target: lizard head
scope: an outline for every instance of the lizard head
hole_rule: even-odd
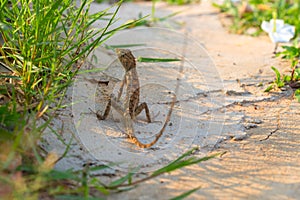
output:
[[[129,49],[118,49],[117,47],[116,52],[116,53],[122,65],[125,69],[127,71],[131,69],[136,67],[135,57],[133,55]]]

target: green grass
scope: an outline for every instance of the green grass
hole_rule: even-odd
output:
[[[281,74],[279,70],[273,66],[271,68],[274,72],[276,76],[275,80],[265,89],[265,92],[270,92],[270,91],[282,88],[286,86],[288,86],[294,90],[294,96],[296,100],[300,103],[300,68],[298,67],[299,63],[300,55],[300,48],[296,46],[283,46],[283,51],[276,54],[276,56],[281,56],[281,58],[286,59],[290,61],[290,66],[291,70],[289,74]]]
[[[56,111],[64,107],[62,103],[66,90],[72,83],[74,77],[78,72],[88,55],[118,30],[127,26],[121,27],[108,31],[108,27],[115,21],[115,13],[111,13],[108,9],[89,16],[88,12],[91,1],[82,1],[78,8],[71,0],[62,1],[42,0],[44,1],[1,0],[0,13],[0,34],[2,39],[0,53],[0,64],[10,72],[1,73],[0,82],[0,93],[2,100],[0,110],[0,145],[1,181],[8,185],[8,194],[11,189],[14,197],[36,198],[41,190],[45,190],[47,185],[39,184],[45,180],[40,175],[40,169],[46,161],[40,155],[41,150],[37,144],[40,136],[43,131],[49,124]],[[109,18],[106,26],[100,29],[93,29],[91,25],[97,20],[102,20]],[[10,181],[15,175],[17,180]],[[45,123],[40,123],[42,118]]]
[[[132,25],[127,28],[132,28],[140,26],[145,26],[150,27],[154,26],[158,23],[166,21],[175,16],[181,13],[181,11],[171,13],[171,14],[161,17],[157,17],[156,14],[156,2],[158,1],[152,1],[151,14],[150,16],[149,14],[150,19],[148,19],[148,14],[147,16],[143,16],[142,13],[139,13],[137,20],[131,20],[132,24]],[[177,22],[176,23],[180,25],[182,24],[178,22]]]
[[[166,0],[166,2],[170,4],[181,5],[195,3],[199,3],[202,1],[198,0]]]
[[[60,107],[60,103],[56,101],[62,98],[65,90],[71,83],[73,78],[81,67],[85,59],[91,52],[94,48],[98,46],[110,36],[114,32],[106,30],[114,19],[114,15],[106,10],[92,15],[88,15],[88,10],[83,8],[90,6],[88,1],[83,1],[81,7],[77,8],[72,3],[72,1],[57,1],[45,0],[40,2],[36,2],[32,5],[25,2],[12,1],[11,6],[5,1],[1,0],[1,34],[4,40],[4,43],[1,49],[1,64],[5,66],[13,72],[8,76],[13,76],[13,78],[2,76],[3,82],[6,78],[10,78],[14,91],[10,88],[6,87],[6,93],[15,98],[14,105],[6,105],[9,107],[16,106],[17,110],[20,105],[25,110],[29,109],[37,112],[36,118],[40,117],[44,114]],[[111,21],[109,21],[107,27],[97,30],[90,29],[95,20],[103,18],[107,16],[111,16]],[[49,107],[53,102],[55,106]],[[92,42],[91,38],[96,38]],[[21,2],[21,6],[17,5]]]
[[[117,191],[126,191],[143,182],[174,170],[210,159],[218,155],[201,158],[190,156],[195,149],[189,151],[168,165],[150,174],[145,178],[139,179],[133,171],[121,178],[108,184],[103,183],[97,178],[91,176],[91,172],[104,169],[109,166],[89,167],[88,164],[84,170],[76,171],[69,170],[63,171],[58,171],[53,168],[56,163],[65,156],[69,149],[70,144],[66,144],[65,153],[60,157],[53,153],[45,153],[39,147],[38,143],[43,130],[50,126],[51,119],[56,115],[58,110],[67,107],[63,103],[67,88],[72,84],[74,78],[80,71],[83,64],[96,47],[101,45],[117,31],[128,27],[137,22],[137,20],[114,29],[109,29],[111,24],[115,22],[115,17],[121,3],[117,5],[116,11],[112,12],[108,9],[89,15],[89,9],[91,1],[83,1],[77,6],[70,0],[59,1],[49,0],[35,1],[13,0],[0,0],[0,35],[2,39],[0,53],[0,63],[2,68],[6,68],[8,72],[0,73],[0,167],[0,197],[10,199],[41,199],[46,198],[69,199],[99,199],[100,195],[104,196]],[[101,28],[95,29],[91,26],[98,20],[105,20],[108,24]],[[197,187],[175,198],[182,199],[198,189]],[[42,152],[46,156],[41,156]]]
[[[170,4],[181,5],[193,3],[198,3],[201,1],[199,0],[162,0],[165,1]],[[95,0],[95,2],[100,3],[107,2],[105,1],[110,2],[109,0]],[[134,0],[127,0],[124,2],[134,2]],[[159,0],[155,0],[153,1],[157,1]]]
[[[265,92],[268,92],[288,86],[294,90],[294,95],[296,99],[300,102],[300,85],[299,68],[298,68],[300,57],[299,37],[300,33],[300,0],[287,1],[283,0],[277,0],[273,1],[267,0],[251,0],[246,2],[240,3],[232,3],[231,0],[225,0],[222,5],[212,4],[216,7],[220,9],[220,11],[225,13],[231,17],[231,24],[228,29],[233,33],[246,34],[250,28],[254,28],[257,30],[251,35],[258,35],[262,33],[262,30],[260,28],[262,21],[268,21],[272,19],[283,19],[285,23],[295,26],[296,31],[295,36],[293,40],[291,45],[287,45],[282,47],[283,51],[276,54],[276,56],[279,56],[283,59],[289,60],[291,68],[290,74],[281,74],[277,68],[273,66],[271,68],[275,74],[275,79],[265,90]],[[246,13],[245,6],[246,5],[250,8]]]
[[[300,33],[300,18],[299,20],[300,12],[300,1],[298,0],[287,1],[283,0],[277,0],[273,1],[269,0],[253,0],[245,1],[242,3],[234,3],[230,0],[225,0],[223,4],[220,5],[213,3],[214,6],[220,9],[220,11],[225,13],[231,17],[232,24],[228,27],[231,32],[241,34],[245,34],[249,28],[254,28],[257,30],[251,35],[258,35],[262,33],[262,31],[260,28],[262,21],[268,21],[274,18],[275,15],[277,19],[283,19],[286,23],[294,25],[296,28],[297,33]],[[246,4],[248,9],[246,11]]]

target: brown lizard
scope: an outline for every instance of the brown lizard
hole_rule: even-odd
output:
[[[158,134],[156,134],[155,138],[152,142],[145,144],[139,141],[137,137],[135,136],[132,123],[132,120],[135,120],[136,116],[144,110],[146,114],[147,120],[150,124],[151,121],[149,109],[146,103],[144,102],[140,104],[139,100],[140,96],[140,86],[139,81],[138,74],[136,70],[136,63],[135,58],[129,49],[116,49],[117,56],[125,70],[125,74],[121,84],[117,99],[113,94],[108,95],[108,103],[105,110],[103,115],[97,113],[97,117],[100,121],[106,119],[110,111],[111,106],[120,114],[124,116],[125,131],[128,136],[138,147],[143,148],[148,148],[154,145],[159,139],[162,135],[170,119],[174,105],[176,100],[176,96],[175,94],[168,113],[166,119],[166,120]],[[119,100],[121,96],[123,91],[124,85],[126,85],[126,94],[124,103],[124,107],[120,104]]]

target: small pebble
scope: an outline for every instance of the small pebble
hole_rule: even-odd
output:
[[[247,123],[243,126],[246,127],[244,128],[248,130],[252,128],[257,128],[257,124],[251,123]]]
[[[233,140],[236,141],[240,141],[245,139],[249,136],[246,134],[242,134],[244,135],[238,135],[234,136]]]

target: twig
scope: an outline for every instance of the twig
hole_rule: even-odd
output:
[[[272,135],[273,134],[279,130],[279,126],[277,123],[277,128],[269,133],[265,138],[260,140],[261,141],[263,141],[269,139],[270,135],[271,137]]]

